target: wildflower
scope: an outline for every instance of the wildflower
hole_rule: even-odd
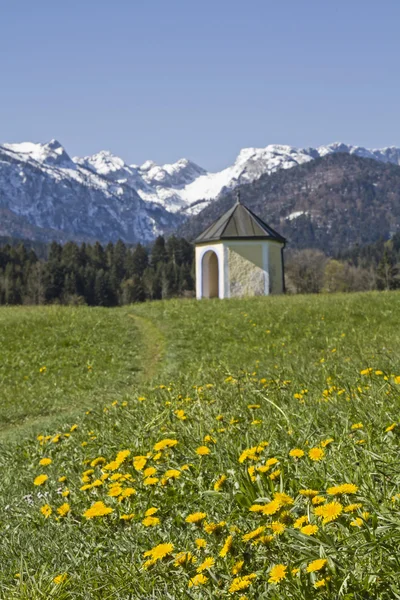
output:
[[[232,535],[229,535],[226,539],[222,548],[219,554],[219,556],[223,558],[224,557],[228,554],[230,550],[232,545],[233,539]]]
[[[318,505],[322,504],[326,502],[326,498],[322,496],[318,495],[312,498],[312,504],[314,505]]]
[[[252,460],[257,460],[258,456],[257,447],[253,447],[251,448],[245,449],[241,454],[239,458],[239,462],[242,463],[247,459]]]
[[[303,515],[296,520],[293,526],[294,528],[299,529],[303,527],[307,522],[308,524],[308,517],[307,515]]]
[[[363,423],[359,422],[360,423],[356,423],[351,426],[351,430],[355,430],[362,429],[363,427]]]
[[[159,481],[159,479],[155,477],[147,477],[143,482],[144,485],[156,485]]]
[[[235,575],[240,572],[244,564],[244,560],[238,560],[233,566],[231,572]]]
[[[34,481],[34,485],[38,486],[42,485],[48,480],[48,476],[44,474],[40,474],[42,475],[37,476]]]
[[[250,404],[246,406],[248,407],[246,408],[253,410],[260,408],[261,405],[259,404]]]
[[[108,496],[112,497],[116,497],[120,495],[122,492],[122,488],[118,483],[117,485],[113,485],[110,489],[108,493]]]
[[[327,494],[332,495],[350,494],[354,494],[358,492],[358,488],[355,484],[351,484],[347,483],[337,486],[331,487],[327,489]]]
[[[196,449],[196,454],[202,456],[210,454],[210,449],[206,446],[201,446]]]
[[[138,471],[142,471],[144,468],[147,462],[147,458],[144,456],[136,456],[138,457],[134,457],[133,464],[134,468]]]
[[[166,448],[171,448],[178,444],[178,440],[172,439],[163,439],[155,444],[153,447],[154,451],[157,452],[165,449]]]
[[[219,491],[223,485],[227,478],[227,476],[223,474],[219,478],[214,484],[214,486],[213,486],[215,491]]]
[[[291,450],[290,449],[289,456],[296,458],[300,458],[303,457],[305,453],[304,452],[302,449],[296,448]]]
[[[226,522],[224,521],[217,523],[205,523],[204,526],[204,530],[209,534],[211,534],[222,528],[222,527],[226,525]]]
[[[111,507],[107,507],[102,501],[98,501],[93,504],[90,508],[83,513],[83,515],[86,519],[90,519],[95,517],[99,517],[107,515],[113,512],[113,510]]]
[[[286,527],[284,524],[278,521],[273,521],[270,526],[275,535],[279,535],[283,533]]]
[[[326,581],[324,578],[319,580],[314,583],[314,588],[318,589],[326,585]]]
[[[196,587],[200,585],[204,585],[208,582],[208,578],[203,574],[199,573],[189,580],[189,582],[188,586],[191,587],[195,586]]]
[[[269,476],[270,479],[273,480],[277,479],[280,475],[281,474],[281,470],[280,469],[276,469],[276,470],[272,472]]]
[[[40,465],[43,466],[47,466],[51,464],[52,463],[52,459],[50,458],[42,458],[39,462]]]
[[[278,564],[278,565],[273,566],[269,573],[270,577],[269,576],[268,582],[273,584],[277,584],[282,580],[286,578],[287,574],[287,568],[286,566],[282,564]]]
[[[309,489],[303,489],[298,492],[301,494],[301,495],[311,497],[318,495],[319,492],[317,490]]]
[[[324,567],[327,563],[327,559],[319,559],[312,561],[307,567],[306,571],[309,573],[319,571],[324,568]]]
[[[205,539],[201,538],[196,538],[195,541],[196,546],[200,549],[203,548],[203,549],[206,548],[207,544],[207,542]]]
[[[53,582],[57,585],[61,584],[67,580],[68,574],[67,573],[63,573],[53,578]]]
[[[60,476],[58,479],[59,482],[61,483],[65,482],[67,478],[64,476]]]
[[[183,421],[186,420],[187,420],[187,416],[184,411],[185,410],[179,409],[177,410],[175,410],[174,413],[178,419]]]
[[[155,467],[149,467],[145,469],[143,473],[145,477],[149,477],[155,474],[157,471]]]
[[[261,512],[265,515],[272,515],[279,511],[281,507],[282,506],[280,501],[276,499],[274,499],[268,503],[263,506]]]
[[[275,501],[279,502],[282,506],[288,505],[292,505],[294,503],[294,499],[292,498],[287,494],[283,492],[275,492],[274,497]]]
[[[207,514],[206,513],[198,512],[197,513],[193,513],[187,516],[185,520],[186,522],[191,523],[197,523],[201,521],[206,518]]]
[[[158,517],[148,516],[142,520],[142,524],[146,527],[150,527],[158,525],[160,523],[160,519]]]
[[[205,570],[210,568],[214,565],[215,561],[216,560],[212,557],[207,557],[200,566],[196,569],[197,573],[200,573]]]
[[[193,556],[191,552],[181,552],[175,557],[174,566],[181,566],[192,561],[195,562],[197,558]]]
[[[313,535],[318,532],[318,527],[319,526],[310,524],[305,526],[300,529],[301,533],[302,533],[306,535]]]
[[[47,504],[46,504],[41,507],[40,511],[47,519],[52,513],[52,508]]]
[[[256,576],[256,574],[252,573],[252,574],[242,577],[235,577],[231,584],[229,588],[229,593],[233,593],[237,591],[242,591],[240,590],[246,589],[251,585],[252,581]]]
[[[361,527],[363,525],[363,521],[359,516],[352,521],[350,523],[351,526],[356,527]]]
[[[323,523],[325,524],[334,520],[338,518],[342,512],[343,508],[342,504],[335,502],[331,502],[317,507],[314,511],[316,515],[323,518]]]
[[[94,468],[95,467],[100,464],[102,464],[106,462],[105,458],[104,458],[100,456],[91,461],[90,466]]]
[[[250,541],[256,538],[260,535],[262,534],[265,529],[265,526],[261,526],[254,530],[253,530],[246,534],[242,536],[242,540],[245,542]]]
[[[344,508],[344,512],[349,513],[349,512],[353,512],[363,507],[361,503],[354,503],[349,505]]]
[[[66,516],[70,511],[70,505],[67,503],[63,503],[57,510],[58,514],[61,516]]]
[[[393,430],[397,425],[396,421],[395,423],[393,423],[385,429],[385,432],[388,432]]]
[[[314,447],[316,448],[311,448],[308,453],[309,456],[311,460],[315,461],[319,461],[323,459],[325,454],[324,450],[322,448]]]
[[[370,375],[372,373],[373,369],[371,368],[367,368],[360,371],[361,376],[362,375]]]
[[[157,560],[161,560],[170,554],[171,554],[174,549],[174,545],[171,543],[163,543],[143,553],[143,557],[151,557],[152,562],[156,562]]]
[[[299,568],[294,568],[292,569],[291,570],[291,575],[293,576],[297,575],[298,572],[299,574],[300,570]]]
[[[129,513],[131,514],[124,514],[120,516],[120,519],[126,521],[132,520],[133,519],[135,515],[134,513]]]

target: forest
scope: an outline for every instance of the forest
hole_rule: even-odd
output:
[[[48,245],[42,243],[0,238],[0,305],[37,305],[59,303],[64,304],[98,306],[118,306],[149,300],[194,296],[194,246],[183,238],[159,236],[150,248],[138,243],[134,248],[120,241],[106,245],[69,242],[64,245],[54,242]],[[286,254],[285,280],[287,292],[292,294],[346,292],[396,289],[400,287],[400,234],[396,234],[389,240],[382,240],[366,246],[354,246],[332,257],[317,249],[288,250]]]

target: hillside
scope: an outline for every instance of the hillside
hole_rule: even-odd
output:
[[[270,297],[224,301],[162,301],[114,310],[64,307],[0,308],[1,378],[5,399],[0,414],[0,512],[3,521],[0,542],[0,597],[8,600],[175,599],[231,598],[297,600],[342,598],[392,600],[400,591],[400,574],[398,569],[400,480],[398,466],[399,442],[399,296],[398,292],[326,296]]]
[[[362,245],[375,242],[380,238],[388,238],[400,229],[400,166],[342,153],[327,155],[289,170],[282,170],[269,176],[265,175],[250,184],[240,187],[241,201],[289,240],[290,247],[301,248],[319,248],[330,254],[357,244]],[[229,192],[184,223],[178,231],[179,235],[193,239],[234,203],[235,193]]]

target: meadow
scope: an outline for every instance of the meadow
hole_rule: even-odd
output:
[[[312,598],[358,600],[400,598],[400,414],[400,293],[393,292],[321,296],[277,297],[222,301],[164,301],[107,310],[63,307],[9,308],[0,309],[0,446],[0,597],[9,600],[66,599],[199,599],[208,598],[308,600]]]

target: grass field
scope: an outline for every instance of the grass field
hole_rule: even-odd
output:
[[[167,301],[110,310],[79,308],[9,308],[0,310],[1,443],[0,516],[0,597],[7,599],[197,599],[201,598],[389,600],[400,597],[400,424],[400,293],[373,293],[356,295],[266,298],[224,301]]]

